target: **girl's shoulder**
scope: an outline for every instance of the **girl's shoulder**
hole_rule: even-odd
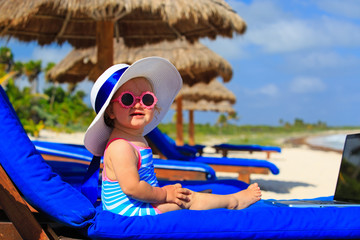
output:
[[[116,138],[113,138],[109,140],[107,144],[105,149],[107,149],[110,145],[111,144],[115,142],[118,144],[121,143],[125,143],[125,142],[129,144],[133,144],[131,142],[123,138],[119,138],[120,137]]]
[[[150,148],[147,144],[147,142],[135,141],[130,141],[124,138],[114,138],[110,140],[109,140],[107,145],[106,147],[107,149],[109,145],[116,142],[116,145],[121,144],[121,145],[125,144],[126,145],[130,145],[136,149],[137,150],[145,149]]]

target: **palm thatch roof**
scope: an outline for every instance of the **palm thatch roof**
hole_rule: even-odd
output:
[[[172,40],[183,37],[192,42],[204,37],[215,39],[217,35],[228,37],[232,37],[234,33],[243,34],[246,29],[246,24],[240,16],[223,0],[120,0],[12,0],[0,0],[0,36],[12,36],[27,42],[35,40],[41,45],[56,43],[61,44],[66,41],[77,48],[96,46],[97,22],[102,21],[108,21],[114,24],[114,32],[113,37],[123,37],[126,45],[131,46],[140,46],[146,43],[154,43],[165,39]]]
[[[142,58],[152,56],[160,56],[165,58],[172,62],[179,71],[185,84],[192,85],[198,82],[207,82],[220,75],[226,83],[231,80],[232,74],[232,68],[229,62],[199,42],[195,42],[192,44],[185,40],[165,41],[155,44],[148,44],[142,47],[128,47],[123,43],[122,39],[118,40],[114,39],[114,63],[125,63],[130,64]],[[77,49],[72,51],[60,62],[47,73],[48,78],[58,82],[79,82],[87,77],[95,82],[97,75],[94,71],[97,61],[97,47],[85,49]],[[219,82],[211,85],[216,89],[222,84]]]
[[[235,111],[232,106],[230,102],[225,100],[220,102],[210,101],[203,99],[198,101],[183,100],[182,102],[183,106],[183,110],[196,111],[209,111],[225,113],[235,113]],[[174,102],[171,107],[172,109],[176,109],[176,105]]]
[[[220,102],[224,100],[230,102],[228,103],[234,104],[236,101],[236,97],[234,93],[232,92],[216,79],[213,79],[207,84],[203,82],[196,83],[196,84],[192,86],[184,85],[179,93],[179,97],[181,95],[183,100],[188,100],[194,102],[200,101],[200,100],[204,99],[208,101],[211,101]],[[182,105],[185,105],[184,101]]]

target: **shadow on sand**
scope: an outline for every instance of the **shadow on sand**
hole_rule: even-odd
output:
[[[290,190],[295,187],[309,187],[316,186],[311,184],[301,182],[289,181],[270,180],[256,179],[252,179],[251,183],[252,181],[253,183],[257,182],[258,183],[262,190],[272,192],[285,194],[286,193],[290,193]]]

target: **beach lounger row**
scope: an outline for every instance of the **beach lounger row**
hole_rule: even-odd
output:
[[[205,163],[212,167],[216,172],[223,172],[238,173],[238,179],[247,183],[250,183],[251,179],[251,174],[269,174],[270,172],[275,175],[279,173],[279,170],[276,165],[270,162],[265,160],[255,159],[215,157],[207,157],[192,155],[187,155],[183,154],[177,149],[175,145],[171,144],[168,140],[160,130],[159,128],[156,128],[146,135],[147,140],[149,144],[155,153],[159,154],[159,156],[165,159],[172,159],[181,160],[189,162]]]
[[[269,158],[270,160],[270,154],[273,153],[281,153],[281,149],[280,147],[272,146],[250,145],[242,145],[228,144],[222,143],[224,144],[219,144],[212,146],[216,151],[217,153],[221,153],[223,157],[227,157],[228,153],[231,151],[244,151],[252,153],[255,152],[265,152],[268,160]]]
[[[281,153],[281,148],[277,146],[264,146],[256,144],[231,144],[223,143],[221,144],[216,144],[211,147],[215,149],[216,153],[221,153],[223,157],[227,157],[228,153],[231,151],[242,151],[249,152],[252,154],[254,152],[262,152],[266,153],[266,157],[269,161],[271,153]],[[182,146],[178,146],[174,140],[167,135],[168,134],[163,133],[159,130],[154,130],[158,132],[155,134],[160,134],[162,133],[164,136],[169,142],[171,144],[181,153],[185,155],[197,156],[195,155],[197,154],[202,155],[205,147],[207,146],[199,144],[198,144],[191,146],[186,144]]]
[[[102,210],[97,205],[93,205],[82,193],[61,178],[44,160],[28,137],[20,123],[4,92],[0,86],[0,219],[0,234],[10,240],[18,238],[27,239],[58,239],[62,236],[74,239],[96,239],[100,240],[131,239],[297,239],[360,239],[360,223],[358,219],[360,212],[360,207],[329,208],[296,208],[278,207],[266,204],[262,200],[243,210],[236,210],[218,209],[202,211],[182,210],[165,213],[154,216],[134,217],[126,217]]]
[[[214,170],[209,166],[205,164],[201,163],[189,163],[181,161],[157,159],[153,159],[154,163],[155,171],[158,179],[165,180],[212,180],[216,179],[216,174]],[[56,161],[61,163],[66,162],[70,162],[82,164],[88,166],[92,159],[92,155],[83,145],[67,144],[63,143],[40,141],[34,140],[32,141],[36,148],[45,160],[54,162]],[[56,165],[60,167],[60,164]],[[102,169],[102,163],[101,166]]]

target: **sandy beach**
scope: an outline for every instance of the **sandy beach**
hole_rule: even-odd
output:
[[[296,144],[286,144],[282,148],[282,153],[272,153],[269,161],[275,164],[280,170],[279,175],[268,174],[270,175],[254,174],[251,175],[251,181],[256,182],[260,185],[263,191],[263,199],[283,199],[306,198],[313,198],[323,196],[329,196],[334,194],[338,171],[340,166],[341,156],[341,152],[309,146],[304,139],[307,139],[302,137],[302,141],[295,141]],[[69,143],[82,144],[84,133],[67,134],[50,132],[51,131],[41,131],[39,140],[51,141]],[[251,154],[244,152],[230,152],[228,156],[231,157],[254,158],[259,159],[266,159],[266,154],[259,152]],[[208,146],[205,150],[205,156],[221,156]],[[218,178],[237,178],[237,174],[222,173],[218,173]]]
[[[323,196],[329,196],[334,194],[338,171],[340,166],[341,154],[337,152],[314,150],[304,145],[301,147],[283,147],[281,153],[272,153],[269,161],[275,164],[280,169],[280,173],[278,175],[268,174],[270,175],[254,174],[251,175],[251,181],[259,184],[263,191],[263,199],[283,199],[306,198],[313,198]],[[264,153],[245,154],[236,153],[228,155],[231,157],[241,157],[262,159],[266,158]]]

